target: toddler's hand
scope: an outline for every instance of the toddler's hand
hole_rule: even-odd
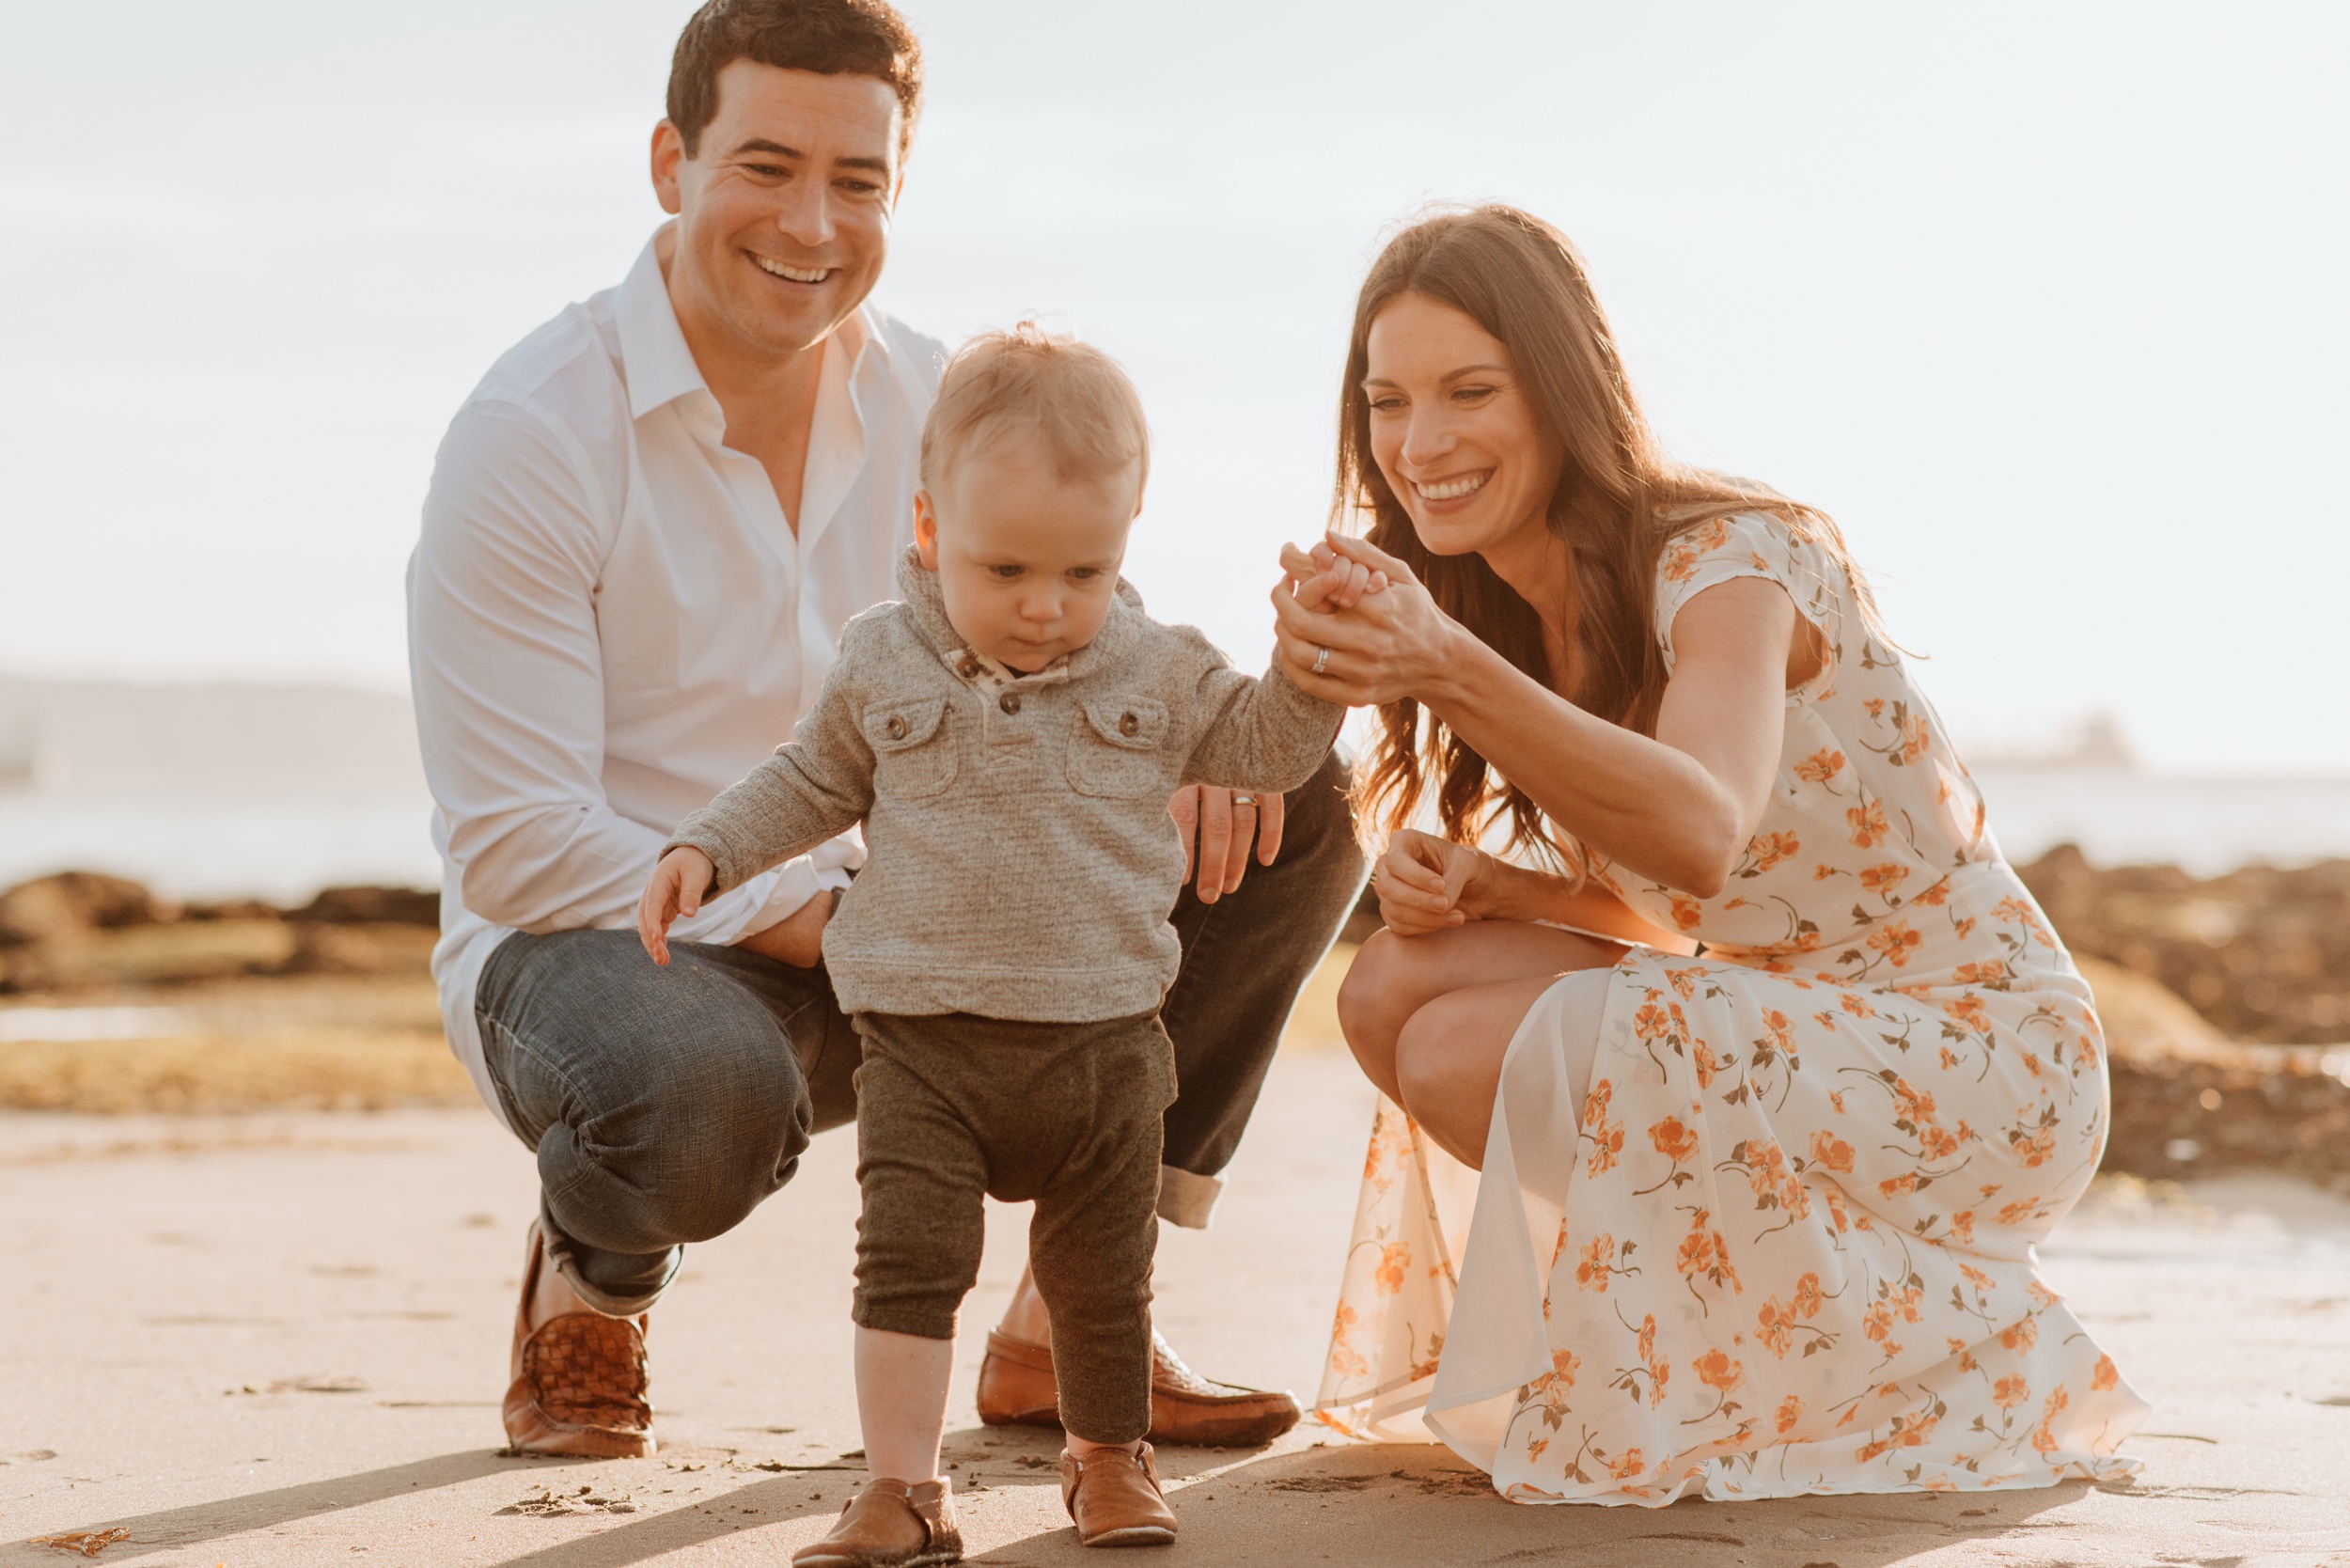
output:
[[[1284,545],[1281,561],[1291,579],[1293,596],[1303,608],[1327,613],[1353,608],[1361,599],[1384,590],[1387,585],[1386,574],[1340,556],[1325,542],[1317,542],[1309,552]]]
[[[714,866],[704,853],[689,845],[680,845],[661,857],[639,902],[638,927],[641,943],[656,964],[665,966],[669,963],[667,930],[676,918],[696,915],[714,877]]]

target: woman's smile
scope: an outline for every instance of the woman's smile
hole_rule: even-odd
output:
[[[1439,478],[1408,480],[1417,498],[1425,506],[1437,510],[1461,510],[1449,503],[1463,502],[1481,490],[1493,476],[1496,469],[1488,467],[1464,474]]]

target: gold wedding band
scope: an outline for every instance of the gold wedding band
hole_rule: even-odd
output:
[[[1247,807],[1254,808],[1257,803],[1252,795],[1242,793],[1234,793],[1230,799],[1230,804],[1233,808]]]

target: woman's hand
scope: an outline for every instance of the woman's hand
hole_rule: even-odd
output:
[[[1400,935],[1414,935],[1460,926],[1480,917],[1503,869],[1491,855],[1473,847],[1456,844],[1415,829],[1398,830],[1373,870],[1371,886],[1378,897],[1382,918],[1389,930]]]
[[[714,866],[704,853],[689,845],[680,845],[662,855],[640,900],[637,922],[641,943],[657,964],[666,966],[669,962],[667,929],[677,918],[697,914],[714,878]]]
[[[1292,593],[1288,583],[1275,592],[1277,654],[1291,679],[1309,695],[1345,705],[1375,705],[1411,695],[1424,699],[1443,684],[1452,664],[1451,650],[1464,630],[1442,612],[1402,562],[1361,540],[1332,533],[1311,553],[1285,548],[1282,562],[1298,587]],[[1363,584],[1384,575],[1381,591],[1356,591],[1349,604],[1340,579],[1352,586],[1355,567],[1363,569]],[[1308,589],[1314,588],[1320,604],[1308,603]]]

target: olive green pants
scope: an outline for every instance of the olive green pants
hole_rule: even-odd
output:
[[[861,1212],[854,1318],[861,1327],[950,1340],[961,1302],[977,1279],[984,1238],[983,1196],[1036,1203],[1028,1235],[1031,1270],[1049,1313],[1063,1427],[1087,1441],[1119,1444],[1143,1437],[1151,1423],[1151,1278],[1157,1233],[1163,1114],[1176,1095],[1172,1046],[1155,1013],[1097,1023],[1039,1024],[966,1015],[914,1016],[859,1013],[853,1020],[863,1043],[856,1080]]]

